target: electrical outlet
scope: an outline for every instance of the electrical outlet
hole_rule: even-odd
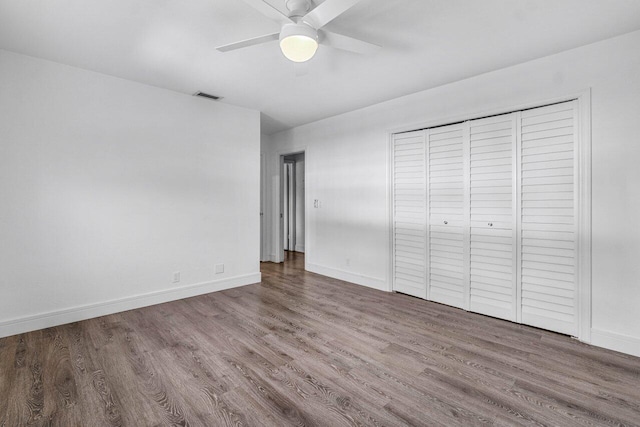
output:
[[[216,264],[215,267],[215,274],[219,274],[224,273],[224,264]]]
[[[346,266],[350,266],[351,261],[350,258],[346,258]]]
[[[180,282],[180,275],[181,275],[180,271],[178,271],[173,273],[173,283],[177,283]]]

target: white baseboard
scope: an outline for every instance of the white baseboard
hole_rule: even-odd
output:
[[[294,250],[296,251],[294,252],[300,252],[304,253],[305,251],[305,246],[303,245],[296,245]]]
[[[308,271],[330,277],[379,290],[384,291],[389,291],[388,283],[385,280],[349,272],[342,270],[310,263],[306,263],[305,267]]]
[[[640,357],[640,338],[634,337],[596,329],[591,329],[591,344],[597,346],[617,351],[635,356]]]
[[[178,287],[160,291],[92,304],[18,318],[0,322],[0,338],[13,335],[88,319],[153,305],[237,287],[261,282],[261,273],[252,273],[213,281]]]

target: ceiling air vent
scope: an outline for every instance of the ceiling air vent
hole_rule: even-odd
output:
[[[197,92],[193,95],[196,96],[206,98],[213,100],[218,100],[222,99],[222,97],[202,92]]]

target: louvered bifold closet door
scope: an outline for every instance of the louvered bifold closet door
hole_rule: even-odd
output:
[[[429,241],[429,289],[428,296],[430,300],[462,308],[467,308],[468,282],[468,235],[465,231],[468,226],[468,207],[465,203],[467,196],[467,190],[465,185],[468,175],[465,157],[467,153],[465,136],[466,124],[456,124],[427,130],[428,147]]]
[[[577,102],[573,101],[521,112],[521,240],[521,255],[522,323],[577,336],[576,259],[576,217],[575,213],[576,187],[575,172],[576,168]]]
[[[516,268],[516,224],[515,193],[516,115],[516,113],[469,121],[470,144],[470,310],[484,314],[513,321],[517,321]]]
[[[394,135],[393,146],[393,284],[393,290],[426,299],[426,176],[425,139],[423,131],[418,131]]]

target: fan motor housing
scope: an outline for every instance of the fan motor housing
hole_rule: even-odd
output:
[[[305,36],[318,41],[318,31],[308,25],[304,23],[293,23],[289,24],[285,24],[281,30],[279,39],[281,41],[288,37],[293,36]]]
[[[286,0],[286,6],[289,11],[289,17],[301,17],[305,15],[311,8],[311,0]]]

